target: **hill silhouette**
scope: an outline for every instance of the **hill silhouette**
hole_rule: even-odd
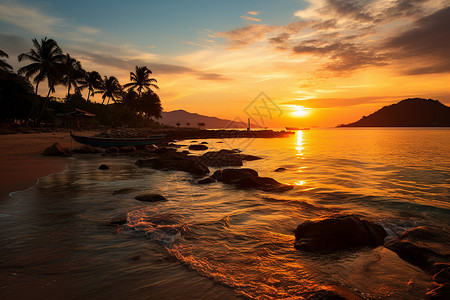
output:
[[[409,98],[392,105],[386,106],[373,113],[368,116],[363,116],[359,121],[347,124],[341,124],[337,127],[450,127],[450,108],[437,100],[418,98]]]
[[[199,123],[205,123],[207,128],[246,128],[247,124],[243,122],[237,122],[220,118],[202,115],[195,113],[191,113],[184,110],[176,110],[168,112],[162,112],[162,118],[160,121],[162,124],[175,126],[178,122],[182,127],[186,127],[189,122],[191,127],[197,127]]]

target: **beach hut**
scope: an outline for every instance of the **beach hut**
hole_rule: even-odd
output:
[[[64,118],[63,123],[64,123],[64,127],[69,128],[75,128],[79,129],[82,128],[86,128],[89,122],[92,118],[96,116],[95,114],[79,109],[75,108],[75,110],[71,112],[64,114]]]

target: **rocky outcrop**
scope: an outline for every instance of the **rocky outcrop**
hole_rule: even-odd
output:
[[[110,169],[110,167],[104,164],[102,164],[97,168],[100,170],[106,170]]]
[[[211,151],[207,152],[200,156],[200,160],[208,166],[219,167],[238,166],[242,166],[243,164],[241,155],[237,154],[234,150],[225,150],[223,149],[219,151]]]
[[[384,244],[384,239],[387,234],[382,226],[366,220],[362,220],[358,217],[354,215],[339,215],[316,221],[307,221],[299,225],[295,231],[295,242],[294,247],[299,250],[311,252],[324,252],[344,250],[361,247],[376,247]]]
[[[42,155],[47,156],[58,156],[67,157],[71,156],[71,152],[67,148],[63,148],[59,143],[54,143],[53,145],[47,148],[43,151]]]
[[[206,165],[195,157],[190,157],[185,154],[181,153],[168,152],[153,158],[147,159],[139,159],[135,164],[140,167],[148,167],[160,170],[177,170],[187,172],[196,175],[204,175],[209,174],[210,171]]]
[[[281,172],[286,170],[286,168],[282,167],[275,169],[274,172]]]
[[[211,177],[212,179],[229,184],[235,184],[238,188],[247,189],[251,188],[260,189],[266,191],[276,191],[280,192],[292,189],[292,186],[280,183],[274,179],[266,177],[260,177],[256,171],[252,169],[246,168],[240,169],[229,169],[217,170]]]
[[[167,199],[163,196],[159,194],[143,194],[135,197],[135,199],[140,201],[147,202],[154,202],[167,201]]]
[[[191,145],[187,148],[190,150],[195,150],[197,151],[206,150],[209,148],[205,145],[199,144],[193,144],[195,145]]]

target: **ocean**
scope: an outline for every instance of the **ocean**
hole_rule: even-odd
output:
[[[384,247],[320,254],[302,252],[294,249],[294,230],[301,222],[337,214],[355,214],[382,225],[388,233],[387,240],[397,237],[404,231],[422,225],[430,225],[450,229],[450,130],[431,128],[369,128],[302,130],[287,138],[207,140],[209,150],[240,149],[242,153],[260,156],[262,160],[245,162],[244,167],[255,169],[260,174],[294,186],[292,190],[280,193],[255,190],[240,190],[231,185],[216,183],[201,186],[196,182],[202,178],[178,171],[162,171],[134,166],[134,157],[101,157],[97,155],[78,155],[68,159],[68,166],[64,172],[40,178],[37,184],[27,190],[11,193],[9,200],[0,204],[0,264],[0,299],[7,299],[107,299],[230,299],[239,298],[262,299],[303,299],[321,290],[336,289],[367,299],[424,299],[430,284],[430,276]],[[158,193],[166,197],[168,202],[148,203],[135,200],[134,196],[146,193]],[[124,216],[127,221],[125,226],[110,225],[111,221]],[[185,150],[193,141],[177,141],[184,146],[177,151]],[[132,189],[126,194],[114,194],[118,189]],[[98,170],[99,164],[108,164],[110,170]],[[286,168],[281,172],[273,172],[278,168]]]

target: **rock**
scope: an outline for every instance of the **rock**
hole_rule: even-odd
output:
[[[71,156],[71,155],[70,151],[66,148],[64,148],[58,143],[54,143],[53,145],[47,148],[43,151],[42,155],[47,156],[58,156],[67,157]]]
[[[241,159],[245,161],[250,161],[259,160],[263,158],[256,156],[252,155],[248,155],[242,154],[244,155],[240,155]]]
[[[200,184],[207,184],[216,182],[216,180],[212,179],[214,178],[209,177],[198,181],[197,183]]]
[[[281,168],[277,168],[276,170],[273,171],[276,172],[281,172],[286,170],[286,168],[280,167]]]
[[[173,143],[169,143],[167,146],[167,147],[176,148],[180,148],[181,146],[182,145],[178,145]]]
[[[147,202],[152,202],[167,201],[167,199],[163,196],[159,194],[143,194],[135,197],[135,199],[140,201]]]
[[[187,148],[190,150],[194,150],[198,151],[202,150],[206,150],[209,148],[205,145],[197,144],[193,145],[191,145]]]
[[[299,250],[311,252],[323,252],[344,250],[361,247],[376,247],[383,244],[386,236],[386,232],[382,226],[369,221],[363,220],[354,215],[340,215],[316,221],[307,221],[299,225],[295,231],[295,242],[294,247]]]
[[[153,152],[157,154],[165,154],[169,152],[176,152],[176,149],[164,147],[159,147],[161,148],[156,148]]]
[[[137,149],[133,146],[121,146],[120,149],[120,153],[129,153],[137,151],[135,150]]]
[[[106,170],[110,169],[110,167],[104,164],[100,165],[98,169],[101,170]]]
[[[122,189],[121,189],[113,191],[113,195],[120,194],[127,194],[132,192],[134,190],[131,188],[124,188]]]
[[[230,184],[234,183],[239,180],[250,176],[254,177],[258,177],[258,173],[255,170],[247,168],[244,168],[240,169],[229,169],[217,170],[212,176],[212,178],[218,180],[218,181]]]
[[[105,153],[118,153],[120,152],[119,149],[120,148],[114,147],[109,147],[105,149]]]
[[[180,153],[186,154],[190,154],[192,153],[187,150],[184,150]]]
[[[145,150],[150,151],[152,151],[156,149],[158,147],[152,144],[151,145],[147,145],[145,146]]]
[[[206,145],[204,144],[208,144],[208,142],[204,141],[199,144],[201,144]]]
[[[102,151],[91,146],[87,145],[82,145],[78,147],[75,147],[72,151],[73,153],[86,154],[90,154],[101,153]]]
[[[450,264],[450,254],[448,249],[450,249],[450,232],[442,228],[427,226],[420,226],[406,231],[397,239],[387,242],[385,246],[389,249],[397,253],[398,256],[412,264],[430,272],[439,271],[435,268],[437,264]]]
[[[209,170],[207,166],[195,157],[193,158],[181,153],[175,152],[169,152],[154,158],[148,159],[140,159],[134,163],[140,167],[149,167],[160,170],[175,170],[184,171],[192,174],[199,175],[204,175],[209,174]]]
[[[438,287],[428,292],[427,293],[427,294],[430,299],[437,300],[446,300],[450,299],[450,284],[440,284],[442,285],[438,285]]]
[[[274,179],[266,177],[259,177],[258,173],[254,169],[243,168],[241,169],[229,169],[217,170],[211,177],[212,179],[229,184],[234,184],[238,187],[243,189],[254,188],[263,190],[268,191],[280,191],[278,192],[289,190],[294,187],[280,183]]]
[[[219,167],[236,166],[241,166],[243,165],[241,156],[237,154],[231,150],[221,150],[219,151],[211,151],[207,152],[200,156],[200,160],[209,166]]]
[[[127,217],[126,215],[124,216],[119,216],[115,218],[109,222],[109,225],[114,225],[121,226],[126,224],[127,222]]]

